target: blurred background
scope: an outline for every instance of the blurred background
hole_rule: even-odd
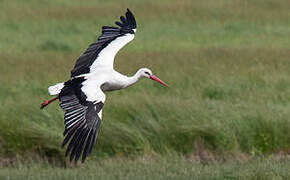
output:
[[[187,179],[193,176],[208,179],[212,177],[243,177],[244,172],[261,172],[261,174],[253,173],[253,177],[281,177],[290,177],[288,170],[290,166],[289,161],[278,161],[287,157],[290,150],[290,27],[290,2],[286,0],[235,0],[177,0],[123,0],[119,1],[107,0],[0,0],[0,147],[0,175],[4,177],[32,176],[27,164],[40,172],[50,174],[50,170],[57,172],[55,177],[99,177],[105,179],[117,177],[137,177],[151,179],[158,179],[164,176]],[[63,112],[56,102],[43,110],[38,109],[43,100],[50,98],[47,91],[48,86],[67,80],[76,60],[84,51],[101,33],[101,25],[111,25],[126,12],[126,8],[130,8],[137,20],[137,31],[135,39],[120,51],[116,57],[115,69],[123,74],[132,75],[141,67],[148,67],[163,80],[169,84],[169,89],[145,80],[125,90],[108,93],[103,113],[103,120],[98,140],[86,165],[77,165],[75,170],[61,168],[71,166],[64,157],[64,151],[60,146],[63,139]],[[203,164],[210,164],[207,169],[203,169]],[[86,175],[80,174],[86,170]]]

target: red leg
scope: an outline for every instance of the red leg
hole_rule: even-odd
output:
[[[42,109],[52,102],[58,99],[59,97],[58,96],[54,98],[49,100],[45,100],[41,105],[40,109]]]

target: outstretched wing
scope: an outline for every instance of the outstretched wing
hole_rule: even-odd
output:
[[[120,27],[102,26],[102,32],[101,36],[99,36],[97,41],[91,44],[88,48],[79,58],[76,62],[74,69],[71,72],[71,77],[74,77],[93,72],[97,67],[102,66],[107,66],[113,68],[114,58],[118,51],[135,37],[136,27],[136,22],[134,16],[131,11],[127,9],[126,15],[120,17],[121,22],[114,22]]]
[[[79,159],[82,154],[82,162],[84,162],[86,158],[90,153],[96,141],[100,127],[101,121],[101,117],[102,109],[105,99],[105,95],[100,88],[98,90],[94,85],[94,94],[86,91],[88,89],[84,78],[76,78],[65,83],[65,87],[64,87],[59,95],[60,103],[61,108],[65,111],[65,129],[63,134],[65,138],[62,145],[63,148],[67,144],[66,156],[70,154],[70,160],[76,159],[75,160],[76,163]]]

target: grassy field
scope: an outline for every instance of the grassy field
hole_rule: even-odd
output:
[[[110,173],[122,166],[122,170],[130,172],[127,178],[133,177],[140,173],[144,173],[144,179],[158,178],[158,174],[151,173],[156,168],[162,168],[168,160],[175,178],[184,166],[184,180],[199,171],[201,178],[212,177],[226,178],[226,171],[234,172],[236,168],[240,170],[234,177],[242,177],[243,173],[255,171],[255,166],[261,167],[258,172],[263,172],[264,162],[270,162],[268,168],[279,169],[277,174],[270,177],[281,179],[287,174],[285,168],[279,163],[267,159],[239,164],[213,164],[205,170],[198,163],[193,166],[183,159],[189,156],[197,156],[202,158],[240,154],[251,157],[262,156],[270,156],[278,152],[289,153],[290,149],[290,24],[290,2],[286,0],[240,0],[236,1],[218,0],[206,0],[202,1],[184,0],[177,1],[169,0],[156,1],[150,0],[123,0],[119,2],[98,0],[71,1],[65,0],[19,1],[0,0],[0,84],[0,161],[3,166],[16,157],[31,157],[35,156],[64,162],[64,152],[61,148],[63,126],[63,113],[56,102],[43,110],[39,109],[40,103],[48,98],[47,87],[56,83],[67,80],[76,59],[99,34],[102,25],[112,25],[128,6],[136,16],[138,29],[135,39],[117,54],[115,68],[124,74],[133,75],[139,67],[149,67],[155,74],[168,83],[170,87],[166,88],[147,80],[143,80],[134,86],[122,91],[108,93],[103,113],[103,121],[99,138],[88,164],[98,163],[88,170],[88,177],[92,175],[94,167],[98,169],[105,163],[104,172],[96,175],[105,179],[105,172]],[[112,160],[128,157],[141,157],[153,154],[161,155],[161,160],[152,162],[146,171],[140,172],[147,164],[142,160],[128,160],[130,165],[124,167],[126,160]],[[82,167],[71,170],[56,169],[58,173],[70,174],[81,177]],[[11,179],[21,176],[17,168],[13,170],[6,169],[0,170],[0,174],[11,174]],[[41,172],[48,174],[53,167],[44,165],[39,167]],[[177,163],[169,158],[171,153],[181,154],[183,158],[177,158]],[[30,171],[24,164],[23,173],[28,175]],[[115,178],[123,176],[122,171],[117,171]],[[287,168],[290,162],[283,162]]]
[[[82,166],[72,167],[67,168],[51,166],[51,164],[43,163],[39,164],[32,162],[29,164],[22,165],[20,164],[14,168],[3,168],[0,172],[0,178],[10,180],[18,179],[41,180],[55,180],[59,179],[68,180],[90,180],[97,179],[108,180],[115,179],[124,180],[128,179],[149,180],[185,180],[194,179],[198,180],[237,179],[241,179],[252,180],[261,179],[265,180],[269,179],[289,179],[290,175],[289,169],[290,167],[290,160],[257,159],[242,163],[237,161],[233,161],[224,163],[219,163],[203,164],[174,155],[173,157],[167,158],[158,158],[140,157],[135,159],[121,158],[117,158],[111,159],[90,161]]]

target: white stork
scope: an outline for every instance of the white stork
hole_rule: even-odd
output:
[[[113,65],[115,56],[119,50],[134,38],[136,31],[136,21],[131,11],[127,9],[126,15],[120,17],[121,22],[116,22],[114,23],[120,27],[103,26],[101,36],[99,36],[97,41],[91,44],[88,48],[77,60],[73,70],[71,72],[71,79],[65,82],[57,84],[48,88],[50,95],[58,95],[54,98],[43,102],[40,108],[43,108],[55,100],[59,98],[61,107],[65,113],[64,119],[65,121],[65,129],[63,134],[65,138],[62,144],[62,148],[69,142],[66,152],[66,156],[70,154],[70,161],[74,159],[76,163],[82,154],[82,162],[84,162],[87,156],[91,151],[97,139],[102,117],[102,110],[105,100],[105,96],[104,92],[126,88],[134,84],[139,80],[143,78],[148,78],[158,82],[164,86],[168,86],[167,84],[154,75],[153,75],[151,70],[144,68],[139,69],[132,77],[125,76],[114,70]]]

